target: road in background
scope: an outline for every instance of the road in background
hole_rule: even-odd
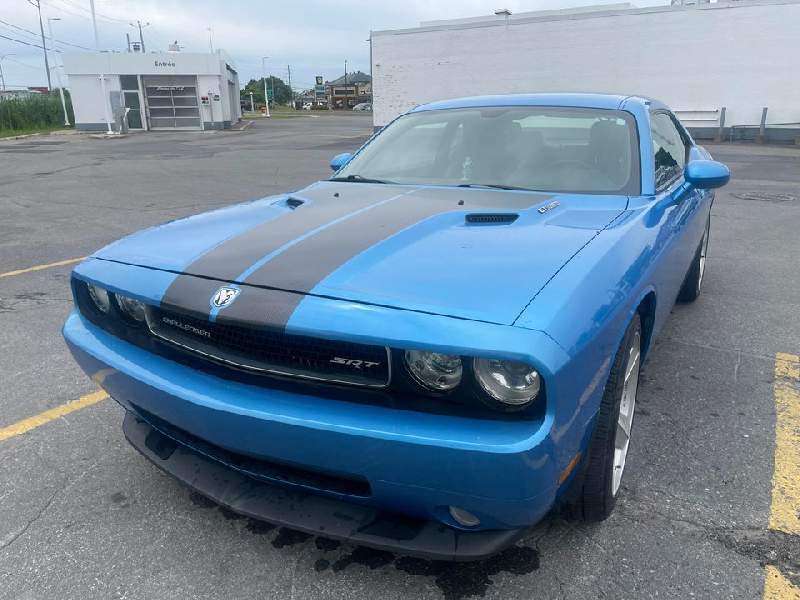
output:
[[[774,377],[777,353],[800,354],[800,272],[800,149],[721,145],[708,148],[733,171],[732,183],[716,194],[704,292],[694,305],[677,305],[645,367],[624,490],[613,517],[600,524],[575,523],[552,514],[518,545],[483,563],[455,565],[406,558],[320,539],[239,517],[194,495],[144,460],[124,440],[120,428],[122,410],[112,400],[100,400],[0,442],[0,598],[443,598],[763,598],[766,564],[800,585],[800,537],[766,529],[770,518],[776,425]],[[77,135],[0,143],[0,274],[83,256],[126,234],[174,218],[299,187],[328,176],[330,157],[356,148],[372,132],[371,119],[335,116],[259,121],[244,132],[140,134],[123,139],[99,140]],[[59,330],[71,307],[68,264],[0,278],[0,430],[97,391],[70,358]]]

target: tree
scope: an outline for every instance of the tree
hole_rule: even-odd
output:
[[[277,104],[286,104],[290,102],[292,98],[291,90],[287,84],[281,79],[272,75],[266,78],[267,89],[274,90],[274,102]],[[240,93],[240,98],[249,102],[251,91],[253,94],[254,103],[265,104],[264,85],[264,78],[257,79],[251,79]]]

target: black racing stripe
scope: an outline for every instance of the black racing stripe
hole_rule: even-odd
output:
[[[216,322],[222,324],[228,323],[259,328],[273,329],[283,332],[287,323],[303,296],[299,294],[280,290],[257,288],[245,288],[236,299],[233,304],[217,313]]]
[[[310,201],[295,209],[252,228],[214,248],[194,261],[169,286],[162,299],[163,304],[177,310],[183,310],[205,319],[209,315],[211,295],[225,282],[231,282],[264,257],[301,236],[340,218],[406,192],[407,188],[393,186],[330,182],[309,190],[299,191],[296,197]]]
[[[345,263],[364,251],[395,234],[429,217],[451,211],[500,210],[524,210],[547,200],[552,196],[477,190],[466,190],[456,197],[452,190],[424,188],[397,198],[380,206],[358,214],[331,226],[287,249],[264,264],[243,282],[248,286],[261,286],[289,290],[295,293],[282,299],[281,312],[287,319],[282,322],[273,321],[276,313],[270,309],[268,325],[283,328],[294,310],[308,292],[327,276]],[[248,290],[229,307],[219,312],[218,320],[253,320],[253,311],[259,308],[240,299],[252,295]]]

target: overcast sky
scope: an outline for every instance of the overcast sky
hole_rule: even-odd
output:
[[[420,21],[490,15],[501,6],[515,13],[538,10],[610,3],[614,0],[540,0],[536,1],[512,0],[285,0],[279,1],[213,0],[95,0],[101,49],[125,51],[127,33],[136,40],[139,31],[128,24],[137,20],[151,24],[143,29],[146,51],[166,50],[166,45],[177,40],[187,53],[209,51],[209,27],[214,47],[225,49],[236,61],[242,84],[261,75],[261,56],[268,55],[267,72],[286,79],[287,65],[291,65],[293,88],[303,89],[311,87],[317,74],[329,80],[341,75],[348,60],[348,73],[357,70],[369,71],[369,30],[397,29],[418,26]],[[27,0],[0,0],[0,55],[15,54],[1,62],[8,88],[46,84],[42,49],[19,43],[41,44],[37,9]],[[41,0],[45,31],[47,36],[47,17],[62,18],[52,23],[54,39],[90,49],[94,43],[88,0]],[[633,0],[639,6],[670,3],[666,0]],[[56,49],[86,51],[57,41]]]

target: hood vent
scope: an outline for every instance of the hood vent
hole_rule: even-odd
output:
[[[467,214],[465,218],[466,222],[471,223],[494,224],[507,224],[515,222],[519,216],[517,213],[474,213],[470,214]]]
[[[304,201],[300,199],[292,197],[289,197],[289,198],[285,200],[285,205],[293,209],[294,209],[304,204]]]

